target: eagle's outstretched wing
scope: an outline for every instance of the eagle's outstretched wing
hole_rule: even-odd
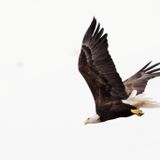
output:
[[[139,94],[143,93],[146,87],[148,80],[149,80],[156,77],[160,76],[160,72],[156,72],[159,71],[160,71],[160,68],[156,68],[156,69],[154,68],[160,64],[160,63],[157,63],[151,66],[149,66],[151,62],[148,63],[141,69],[135,74],[126,80],[124,82],[125,87],[127,94],[127,95],[131,95],[130,94],[133,90],[137,90],[137,94]]]
[[[97,21],[94,17],[93,20],[91,24],[86,32],[84,37],[83,39],[81,51],[79,58],[79,70],[81,74],[82,74],[91,90],[95,100],[98,95],[98,93],[99,89],[103,90],[104,97],[105,96],[110,96],[117,97],[121,99],[126,99],[127,97],[123,83],[119,75],[116,70],[115,66],[112,60],[108,50],[107,34],[103,34],[103,28],[100,28],[100,24],[97,25]]]

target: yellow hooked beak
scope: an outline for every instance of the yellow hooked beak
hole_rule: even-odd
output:
[[[84,125],[87,125],[88,123],[88,118],[84,121]]]

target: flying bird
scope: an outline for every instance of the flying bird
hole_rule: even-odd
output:
[[[96,114],[86,119],[85,124],[102,122],[113,119],[121,117],[128,117],[133,115],[142,116],[144,112],[139,108],[148,107],[156,107],[160,104],[147,97],[145,97],[143,93],[146,87],[148,80],[160,76],[160,72],[158,72],[160,68],[154,68],[160,64],[159,62],[151,66],[151,62],[147,63],[145,66],[132,76],[123,82],[120,76],[117,71],[113,61],[109,53],[108,48],[107,33],[103,33],[104,29],[100,27],[100,25],[94,17],[91,23],[84,36],[82,43],[81,52],[79,56],[78,67],[80,72],[84,78],[88,85],[92,93],[95,103],[96,110]]]

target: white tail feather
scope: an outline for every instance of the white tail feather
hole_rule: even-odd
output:
[[[141,94],[137,95],[137,91],[135,90],[133,90],[129,97],[127,98],[129,99],[123,100],[121,101],[124,103],[129,104],[138,108],[155,108],[160,107],[160,102],[157,102],[148,97],[145,96],[145,94]]]

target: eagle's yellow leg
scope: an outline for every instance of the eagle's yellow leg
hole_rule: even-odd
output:
[[[136,115],[138,116],[142,116],[144,113],[143,114],[142,110],[138,109],[131,109],[131,112]]]

